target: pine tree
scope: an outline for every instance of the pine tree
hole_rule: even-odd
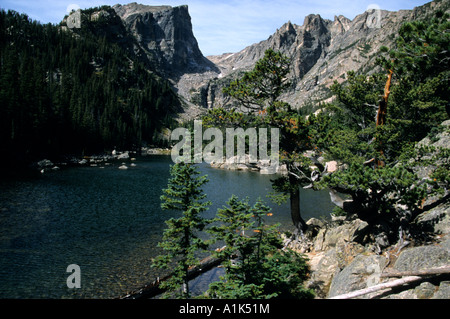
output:
[[[382,96],[383,90],[380,81],[386,76],[375,75],[368,77],[350,72],[348,82],[343,84],[335,84],[332,88],[340,104],[332,106],[334,121],[340,123],[334,128],[329,128],[338,139],[334,138],[322,149],[330,156],[347,164],[347,168],[327,176],[322,181],[323,185],[351,196],[351,200],[339,203],[346,213],[355,214],[361,219],[366,221],[372,229],[372,234],[381,236],[380,246],[388,245],[398,240],[402,240],[405,233],[411,235],[411,224],[422,211],[422,205],[429,191],[444,193],[448,185],[448,150],[419,149],[414,145],[427,135],[439,130],[438,126],[449,117],[447,113],[449,92],[448,80],[449,46],[450,40],[448,14],[439,13],[428,21],[414,21],[405,23],[400,29],[396,48],[389,52],[389,57],[381,58],[376,62],[390,72],[392,79],[388,77],[386,84],[391,84],[389,104],[386,110],[385,124],[375,126],[374,120],[370,124],[362,122],[364,118],[370,118],[370,113],[375,114],[372,102],[376,96]],[[430,170],[430,179],[419,180],[416,174],[419,168],[425,166]],[[350,113],[358,115],[352,124],[341,118]],[[379,160],[383,161],[384,165],[372,165]],[[390,50],[384,47],[380,51],[385,53]],[[385,89],[383,99],[387,98]],[[440,167],[432,172],[433,167]]]
[[[80,154],[83,150],[89,153],[101,152],[112,148],[116,145],[128,150],[140,150],[141,143],[153,143],[154,131],[162,128],[166,119],[175,113],[180,104],[176,95],[166,81],[152,74],[150,65],[146,65],[137,57],[109,38],[95,33],[96,27],[91,28],[87,19],[81,30],[76,28],[69,30],[50,24],[42,25],[17,12],[0,10],[0,106],[2,113],[0,120],[0,142],[1,161],[16,163],[19,159],[25,164],[47,157],[58,159],[63,155],[72,154]],[[160,111],[156,114],[154,107],[158,99]],[[146,125],[137,119],[146,118]],[[136,104],[144,106],[135,111]],[[139,102],[133,96],[139,94]]]
[[[239,102],[241,106],[251,111],[258,111],[251,121],[255,125],[275,127],[280,129],[280,164],[287,166],[288,176],[275,179],[273,186],[277,192],[289,195],[292,221],[296,229],[295,236],[302,235],[306,228],[306,224],[301,215],[300,208],[300,192],[299,187],[314,183],[311,161],[303,155],[306,150],[310,150],[312,146],[308,138],[308,121],[304,118],[287,103],[280,101],[280,97],[290,86],[287,76],[290,71],[291,60],[284,55],[269,48],[265,53],[264,57],[257,62],[253,70],[244,73],[242,77],[232,82],[224,91]],[[225,111],[218,116],[219,121],[230,121],[239,123],[239,119],[248,117],[233,111],[229,112]],[[207,124],[211,124],[218,113],[216,110],[215,114],[211,113],[204,119]]]
[[[223,260],[222,264],[226,272],[221,281],[210,284],[208,292],[209,296],[213,298],[231,299],[266,298],[312,298],[312,293],[303,287],[303,283],[308,273],[308,268],[304,257],[288,249],[282,250],[282,240],[278,230],[278,225],[270,225],[264,220],[272,215],[271,209],[259,199],[253,206],[249,206],[248,199],[240,200],[234,194],[228,202],[227,206],[217,211],[216,226],[211,227],[210,231],[216,240],[224,241],[226,247],[213,253],[219,258]]]
[[[432,128],[437,126],[450,117],[449,87],[450,63],[450,22],[448,13],[438,12],[431,19],[406,22],[400,29],[395,48],[391,50],[383,46],[380,51],[390,53],[385,57],[380,57],[377,63],[387,69],[392,69],[394,73],[394,82],[391,91],[392,98],[387,120],[391,123],[388,134],[393,137],[389,142],[393,149],[399,145],[420,140],[426,136]]]
[[[163,194],[161,197],[162,204],[161,205],[162,209],[178,211],[182,213],[182,217],[176,219],[172,218],[166,222],[167,226],[163,236],[163,241],[157,245],[166,253],[155,258],[152,266],[162,269],[172,269],[172,276],[168,280],[161,283],[161,287],[173,292],[175,292],[175,296],[183,298],[189,298],[190,294],[188,281],[188,271],[190,267],[198,264],[198,252],[206,249],[208,245],[207,241],[199,237],[199,234],[210,221],[200,216],[212,203],[202,201],[206,196],[202,190],[202,186],[208,181],[206,176],[196,176],[199,174],[194,165],[187,164],[180,162],[170,167],[171,178],[169,179],[167,188],[163,190]],[[176,291],[182,286],[181,292]]]

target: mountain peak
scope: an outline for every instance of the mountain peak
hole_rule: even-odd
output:
[[[192,29],[191,19],[187,5],[183,5],[174,7],[170,6],[154,6],[144,5],[134,2],[129,4],[123,5],[118,4],[113,6],[116,13],[122,20],[126,28],[133,36],[137,41],[138,44],[146,53],[158,66],[162,73],[170,79],[174,79],[183,74],[195,72],[202,72],[206,70],[213,69],[214,65],[204,57],[200,50]]]
[[[305,17],[303,27],[306,32],[313,31],[318,31],[326,29],[326,23],[324,19],[318,14],[311,14]]]
[[[137,14],[142,14],[148,12],[154,13],[156,12],[168,10],[172,9],[172,7],[167,5],[159,6],[154,6],[139,4],[135,2],[124,5],[117,4],[113,6],[113,7],[117,14],[124,20],[126,20],[129,16]]]
[[[204,86],[199,88],[195,91],[187,89],[190,94],[202,97],[201,105],[208,107],[219,105],[231,106],[229,98],[221,93],[222,87],[238,76],[241,72],[250,70],[269,48],[281,52],[290,58],[292,71],[289,77],[292,84],[291,90],[282,98],[293,106],[298,108],[308,101],[313,104],[328,100],[331,94],[329,87],[336,81],[341,82],[345,80],[345,75],[349,70],[362,71],[368,73],[375,72],[374,65],[381,45],[392,47],[398,30],[404,22],[432,16],[438,9],[449,13],[450,5],[448,0],[434,1],[411,10],[402,10],[395,12],[383,10],[378,11],[368,10],[358,15],[352,21],[342,15],[336,15],[333,20],[324,19],[318,14],[307,15],[302,26],[294,24],[289,21],[283,25],[266,40],[251,45],[236,53],[210,57],[213,62],[219,67],[221,72],[217,79],[205,80]]]

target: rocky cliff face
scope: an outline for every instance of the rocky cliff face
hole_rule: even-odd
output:
[[[192,73],[200,73],[214,69],[216,67],[211,62],[204,57],[200,50],[196,39],[193,34],[191,20],[187,6],[169,7],[171,6],[150,6],[133,3],[125,5],[116,5],[112,7],[122,20],[126,28],[129,32],[137,41],[139,47],[145,51],[152,61],[156,62],[161,73],[176,82],[181,75]]]
[[[194,117],[206,109],[221,106],[230,106],[233,101],[222,93],[222,89],[245,71],[251,69],[269,47],[292,58],[291,87],[282,99],[298,109],[306,104],[316,105],[331,98],[330,86],[335,80],[344,81],[346,73],[351,70],[360,71],[370,74],[373,70],[375,60],[382,45],[392,47],[400,26],[406,21],[422,18],[438,10],[449,11],[450,4],[449,0],[437,0],[412,10],[404,10],[396,12],[380,11],[368,11],[356,16],[353,21],[338,15],[331,21],[314,14],[306,16],[302,26],[289,22],[285,24],[266,40],[252,45],[237,53],[227,53],[217,56],[204,57],[193,34],[191,20],[187,6],[150,6],[134,3],[90,10],[88,20],[101,20],[106,23],[96,25],[96,32],[102,32],[111,40],[119,43],[133,54],[149,65],[149,69],[170,80],[187,107],[186,117]]]
[[[229,84],[231,80],[253,67],[257,60],[263,57],[265,50],[271,48],[288,56],[292,59],[293,66],[290,78],[292,86],[283,99],[298,108],[309,102],[315,104],[319,101],[325,101],[332,96],[328,88],[335,80],[343,81],[347,72],[352,70],[370,73],[374,67],[374,62],[381,46],[393,46],[396,35],[403,22],[425,17],[432,14],[438,10],[449,11],[449,1],[435,1],[412,10],[403,10],[395,12],[369,10],[359,15],[352,21],[342,16],[336,16],[333,21],[324,19],[319,15],[307,15],[302,26],[295,25],[289,22],[284,25],[266,40],[252,45],[237,53],[229,53],[218,56],[211,56],[207,58],[219,68],[219,73],[206,73],[201,76],[192,75],[181,77],[178,86],[182,88],[183,95],[186,99],[203,107],[208,108],[229,105],[230,99],[221,93],[223,87]]]
[[[199,73],[217,70],[214,64],[203,56],[193,33],[191,21],[187,6],[172,7],[168,6],[151,6],[134,3],[124,5],[117,4],[112,7],[106,6],[81,11],[81,28],[87,28],[96,35],[105,36],[107,40],[119,44],[124,48],[148,63],[152,70],[176,83],[182,74]],[[67,25],[68,18],[63,19],[63,25]],[[74,32],[78,32],[77,28],[71,28]]]

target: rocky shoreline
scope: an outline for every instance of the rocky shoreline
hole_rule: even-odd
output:
[[[224,158],[220,161],[212,161],[209,165],[213,168],[228,170],[247,171],[253,171],[258,172],[261,174],[287,174],[287,170],[285,165],[273,165],[270,159],[260,160],[252,160],[249,155],[245,154],[242,158],[238,156],[234,156],[229,158]]]
[[[224,158],[220,161],[212,161],[209,165],[213,168],[228,170],[247,171],[254,171],[264,175],[267,174],[288,174],[286,165],[284,164],[280,165],[272,163],[270,159],[253,159],[247,154],[241,157],[235,156],[228,158]],[[306,152],[305,156],[309,157],[313,162],[317,162],[326,167],[326,173],[330,173],[338,170],[338,163],[335,161],[325,162],[323,157],[315,158],[314,156],[314,152]]]
[[[102,167],[111,165],[115,161],[135,161],[138,154],[135,152],[128,151],[120,152],[114,150],[108,154],[93,155],[80,157],[74,156],[67,156],[63,159],[54,162],[48,159],[43,159],[37,162],[31,164],[31,168],[40,172],[43,173],[50,171],[56,171],[64,167],[85,166],[97,167],[98,166]],[[140,154],[141,156],[156,155],[170,155],[170,149],[164,148],[149,148],[143,147]],[[124,169],[126,165],[123,162],[120,168]]]
[[[354,216],[334,217],[328,223],[313,218],[307,222],[308,229],[302,241],[289,243],[289,247],[308,256],[311,273],[307,286],[315,291],[317,298],[340,298],[348,296],[348,293],[374,287],[390,286],[397,279],[401,285],[403,279],[415,279],[411,282],[394,288],[384,289],[356,297],[364,299],[380,298],[387,299],[450,299],[450,191],[446,190],[441,196],[431,196],[424,201],[422,212],[409,224],[410,228],[415,230],[415,235],[405,239],[401,235],[395,245],[385,246],[383,240],[375,236],[368,223]],[[450,143],[450,131],[444,130],[432,140],[425,138],[418,145],[449,148]],[[420,179],[429,179],[430,167],[422,167],[417,173]],[[430,270],[443,269],[447,269],[445,273],[431,274]],[[391,274],[414,274],[416,278],[400,276],[396,277]],[[441,124],[446,127],[450,127],[450,120]],[[424,273],[429,275],[416,276]]]
[[[389,277],[389,273],[397,272],[406,273],[420,273],[427,270],[445,267],[450,270],[450,204],[447,200],[433,208],[420,214],[414,222],[417,227],[428,231],[428,239],[421,241],[407,241],[401,242],[380,251],[370,239],[369,224],[357,218],[337,217],[328,222],[324,222],[314,218],[308,221],[308,230],[303,240],[289,243],[286,237],[286,243],[288,247],[305,255],[309,260],[311,275],[305,286],[313,289],[318,299],[342,297],[348,293],[390,282],[399,279],[394,277]],[[393,289],[386,289],[363,295],[356,298],[370,299],[450,299],[450,273],[446,273],[420,278],[409,284],[400,286]]]

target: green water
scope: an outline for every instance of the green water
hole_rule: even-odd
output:
[[[0,181],[0,298],[113,298],[138,288],[160,275],[149,267],[151,258],[158,254],[157,244],[161,238],[165,226],[164,221],[178,214],[160,210],[161,189],[166,187],[171,159],[165,156],[150,156],[137,159],[136,166],[125,170],[118,169],[121,163],[103,167],[86,167],[68,168],[53,172],[47,172],[36,178]],[[273,176],[250,172],[223,171],[201,164],[198,169],[209,176],[210,182],[203,187],[213,205],[205,216],[212,218],[218,208],[223,206],[233,193],[241,197],[249,196],[253,203],[259,196],[264,197],[271,189],[270,180]],[[327,192],[317,192],[302,189],[302,214],[304,218],[328,216],[332,208]],[[81,289],[68,289],[66,282],[68,275],[66,269],[69,264],[78,264],[81,269]],[[272,205],[274,214],[271,220],[280,223],[284,229],[292,227],[288,206]]]

